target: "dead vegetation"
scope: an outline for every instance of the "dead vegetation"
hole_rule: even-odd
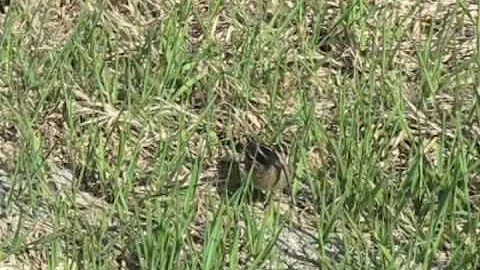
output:
[[[392,242],[400,246],[415,242],[416,234],[427,234],[428,224],[411,222],[420,216],[422,220],[444,210],[442,201],[452,181],[460,181],[452,211],[468,209],[477,216],[480,166],[480,129],[478,65],[478,4],[472,1],[360,1],[356,4],[339,1],[270,2],[246,1],[194,1],[187,4],[173,1],[17,1],[0,14],[2,47],[0,86],[0,169],[2,181],[7,182],[3,198],[9,205],[0,218],[0,239],[15,239],[15,228],[21,223],[22,244],[5,259],[0,255],[0,265],[43,269],[47,268],[53,249],[77,249],[69,267],[66,258],[56,258],[65,267],[82,268],[82,262],[91,259],[80,251],[92,236],[94,241],[115,243],[91,249],[115,253],[96,263],[112,268],[125,267],[133,269],[140,264],[135,243],[143,240],[140,232],[129,232],[134,229],[146,229],[148,210],[159,206],[169,223],[182,211],[187,215],[178,229],[185,244],[177,255],[183,266],[198,260],[222,200],[215,192],[212,182],[217,162],[226,153],[235,153],[235,145],[247,135],[256,133],[269,142],[285,142],[295,149],[299,223],[289,224],[288,231],[278,234],[279,240],[301,254],[285,255],[276,266],[267,262],[260,263],[248,241],[249,224],[241,223],[240,257],[239,264],[248,267],[280,268],[307,262],[301,269],[313,269],[324,263],[328,268],[345,256],[347,250],[365,245],[372,251],[379,240],[367,217],[381,215],[393,222]],[[471,237],[471,232],[462,229],[468,221],[453,216],[445,227],[443,243],[423,266],[445,267],[452,257],[455,237]],[[395,255],[392,265],[402,268],[413,268],[418,263],[406,254]],[[329,238],[318,234],[318,225],[327,222],[340,228]],[[330,214],[340,203],[345,214],[337,221]],[[68,205],[66,213],[52,212],[59,200]],[[161,223],[153,227],[170,236],[170,225]],[[292,246],[291,241],[302,244],[295,233],[309,239],[304,247]],[[398,201],[389,197],[396,192],[403,193]],[[174,203],[178,200],[191,200],[188,206]],[[427,175],[415,182],[411,174]],[[267,230],[265,239],[277,235]],[[223,265],[233,267],[223,255]],[[95,236],[96,231],[110,232]],[[354,255],[352,261],[363,261]],[[53,242],[64,245],[55,248]]]

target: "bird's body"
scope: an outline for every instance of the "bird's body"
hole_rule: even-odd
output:
[[[289,184],[289,173],[286,164],[276,149],[254,141],[250,140],[247,144],[245,151],[245,170],[248,174],[251,170],[253,184],[258,189],[268,192],[279,191],[285,189]]]

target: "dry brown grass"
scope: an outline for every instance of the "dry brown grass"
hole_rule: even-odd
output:
[[[352,13],[344,1],[306,1],[301,11],[289,13],[298,6],[292,1],[261,4],[256,1],[226,1],[218,8],[212,1],[193,1],[191,11],[173,1],[97,1],[51,1],[19,1],[9,8],[10,15],[0,14],[0,36],[9,34],[18,37],[11,45],[16,53],[2,66],[5,76],[0,76],[0,96],[10,105],[0,108],[0,170],[20,173],[18,156],[32,147],[44,153],[46,167],[39,178],[51,178],[65,163],[78,168],[106,166],[104,171],[113,175],[97,176],[93,188],[98,194],[88,189],[78,193],[70,193],[74,178],[55,181],[60,190],[47,196],[53,201],[56,194],[72,195],[84,209],[75,216],[89,216],[87,224],[93,227],[114,208],[104,192],[114,192],[109,184],[102,184],[100,179],[120,179],[117,184],[123,186],[130,166],[138,158],[133,173],[137,179],[151,177],[159,166],[167,166],[157,178],[170,178],[172,183],[187,187],[197,158],[202,157],[200,183],[192,204],[197,208],[189,231],[191,238],[199,240],[182,254],[201,253],[206,228],[220,201],[209,181],[213,177],[216,161],[248,134],[257,133],[266,141],[301,142],[299,153],[300,194],[306,196],[300,218],[305,225],[314,227],[319,220],[318,199],[312,183],[316,168],[327,178],[320,186],[334,191],[338,187],[334,177],[339,162],[326,138],[334,141],[342,135],[340,119],[362,112],[361,98],[354,89],[356,83],[369,86],[376,95],[368,101],[376,102],[373,126],[362,126],[362,131],[371,129],[375,142],[384,142],[387,146],[381,154],[380,169],[405,178],[416,146],[422,143],[426,160],[433,166],[438,165],[440,156],[449,157],[445,145],[455,145],[460,130],[466,141],[473,142],[469,158],[478,162],[480,145],[478,70],[478,4],[471,0],[461,4],[453,1],[364,1],[357,13],[365,18],[340,19]],[[83,37],[82,49],[98,46],[97,58],[105,60],[104,80],[117,86],[118,93],[110,95],[97,88],[95,74],[57,74],[48,59],[50,54],[64,52],[63,60],[78,61],[71,53],[76,44],[71,42],[75,35]],[[125,71],[114,68],[132,59],[136,60],[137,70],[156,62],[154,73],[172,77],[162,82],[165,90],[152,95],[153,99],[143,100],[141,89],[155,90],[156,81],[142,81],[140,70],[132,81],[127,80]],[[56,231],[51,216],[26,215],[23,222],[29,233],[23,236],[26,243],[36,243],[49,236],[62,237],[66,232]],[[24,265],[31,268],[46,269],[49,248],[28,244],[1,264]],[[140,197],[163,192],[164,185],[151,180],[130,189],[128,210],[134,213]],[[12,224],[0,230],[0,237],[11,234],[27,205],[18,204],[0,224]],[[39,85],[26,82],[26,65],[40,58],[46,64],[33,67]],[[163,144],[173,155],[159,164],[157,150]],[[478,198],[478,173],[472,172],[471,197]],[[105,152],[88,152],[92,145],[92,132],[98,132],[97,142]],[[157,34],[177,35],[183,50]],[[27,145],[23,134],[31,131],[38,139],[37,145]],[[401,243],[414,229],[394,231]],[[124,89],[139,103],[126,105]],[[31,123],[20,124],[22,114],[31,115]],[[303,250],[308,256],[315,252],[316,243]],[[301,121],[303,113],[311,115],[307,123]],[[106,40],[93,39],[89,35],[107,36]],[[64,95],[68,91],[69,101],[54,96]],[[315,131],[309,130],[311,123],[318,123]],[[256,42],[252,42],[251,31],[256,31]],[[453,252],[447,248],[439,258]],[[241,261],[251,267],[247,257]],[[111,217],[111,222],[120,222],[117,217]],[[320,130],[324,132],[319,138],[314,138]],[[53,89],[55,94],[41,95]],[[298,17],[289,21],[288,14]],[[310,103],[313,110],[304,109]]]

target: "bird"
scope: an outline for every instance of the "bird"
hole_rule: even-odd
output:
[[[264,191],[270,196],[271,193],[277,191],[282,191],[290,185],[289,181],[290,173],[284,156],[281,155],[278,148],[269,146],[263,143],[259,142],[252,138],[248,138],[245,150],[244,162],[245,168],[245,172],[251,174],[254,187],[257,189]]]

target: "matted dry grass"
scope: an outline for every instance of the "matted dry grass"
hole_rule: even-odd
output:
[[[191,175],[198,173],[200,181],[192,199],[195,210],[187,230],[189,242],[178,257],[183,260],[203,251],[206,231],[221,203],[212,183],[218,158],[236,152],[233,146],[254,132],[267,142],[283,141],[298,148],[298,193],[302,196],[296,212],[299,216],[279,238],[295,251],[283,251],[278,267],[294,266],[306,269],[318,267],[328,257],[333,259],[345,253],[345,231],[337,232],[327,251],[318,251],[319,236],[314,236],[320,218],[318,185],[327,190],[338,190],[339,156],[330,142],[344,136],[373,135],[372,140],[386,147],[378,153],[379,168],[405,185],[418,146],[422,147],[425,159],[433,168],[449,157],[461,130],[462,140],[473,142],[466,156],[472,166],[465,201],[478,201],[480,143],[478,71],[478,4],[471,0],[461,4],[454,1],[365,1],[358,5],[349,5],[340,1],[305,1],[301,8],[294,2],[225,1],[220,6],[210,1],[192,1],[191,6],[173,1],[19,1],[8,8],[8,14],[0,14],[0,35],[18,37],[4,47],[14,46],[12,55],[5,55],[0,78],[0,96],[10,105],[0,108],[0,169],[5,172],[5,181],[23,172],[18,157],[33,149],[43,153],[44,159],[33,172],[56,187],[40,187],[45,193],[35,209],[28,210],[31,201],[21,198],[22,184],[6,188],[9,198],[19,199],[0,221],[0,238],[12,238],[16,224],[22,221],[24,245],[0,263],[10,267],[46,269],[52,246],[42,244],[52,238],[65,239],[65,247],[81,248],[85,239],[68,239],[68,233],[87,234],[109,218],[112,235],[104,237],[118,245],[109,265],[133,268],[138,262],[128,243],[115,228],[127,227],[114,203],[116,188],[130,186],[124,215],[133,215],[150,204],[149,197],[169,197],[169,186],[154,181],[165,178],[186,190],[191,184]],[[48,56],[62,54],[55,61],[72,61],[72,67],[82,57],[102,63],[100,77],[93,74],[58,73]],[[51,207],[58,198],[70,199],[75,217],[86,222],[81,226],[55,224],[55,214],[39,205]],[[424,228],[409,228],[413,214],[405,211],[398,218],[407,226],[394,228],[395,243],[405,242]],[[362,114],[375,119],[358,124],[359,130],[341,130],[341,118],[353,126]],[[434,264],[445,265],[452,251],[447,245],[437,256]],[[357,232],[359,240],[364,237],[374,250],[375,237],[373,232]],[[241,246],[241,264],[252,267],[247,247]],[[416,267],[403,254],[398,256],[397,267]],[[373,89],[374,96],[349,90],[357,87],[355,83]],[[172,155],[159,164],[159,147],[166,147]],[[164,81],[141,76],[151,67],[154,74],[162,74]],[[38,86],[26,79],[28,70],[34,70]],[[39,138],[33,145],[24,138],[28,132]],[[34,116],[28,124],[17,116],[23,113]],[[26,68],[33,59],[42,59],[44,64]],[[104,152],[92,150],[92,133],[96,133],[96,147]],[[362,104],[362,98],[377,103],[373,106]],[[76,173],[90,177],[85,184]],[[142,96],[147,91],[156,92],[144,100]],[[91,169],[93,173],[79,172],[79,168]],[[82,192],[71,192],[78,183]],[[261,219],[264,209],[256,207],[258,214]],[[136,66],[122,65],[134,59]],[[332,202],[347,200],[338,195]],[[378,183],[367,180],[373,190]],[[194,164],[200,157],[200,172]],[[146,181],[128,182],[131,177]],[[68,95],[68,101],[54,95]],[[248,237],[244,228],[240,239]],[[128,104],[127,97],[139,103]],[[469,235],[460,230],[457,237]],[[392,212],[396,204],[386,206]],[[103,179],[115,179],[113,184]],[[85,53],[77,57],[71,53]]]

